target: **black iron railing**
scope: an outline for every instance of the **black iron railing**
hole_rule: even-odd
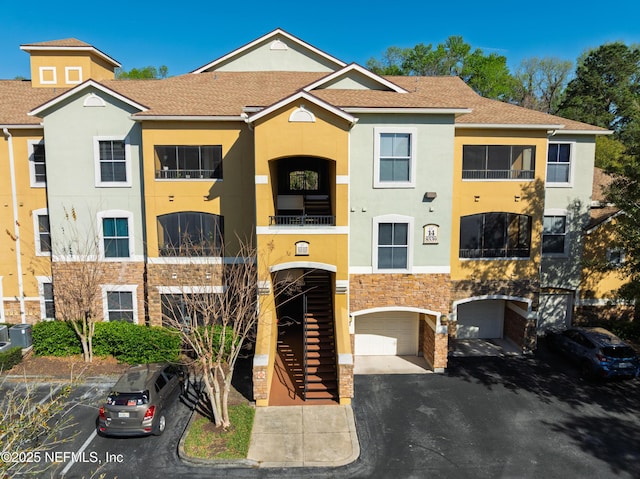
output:
[[[275,216],[270,216],[270,225],[287,226],[335,226],[335,216],[331,215],[277,215]]]
[[[533,180],[535,175],[535,170],[462,170],[462,179],[478,179],[497,180],[501,179],[514,180]]]
[[[217,170],[194,169],[190,170],[186,169],[164,169],[160,170],[156,170],[155,174],[157,179],[219,179],[219,174]]]

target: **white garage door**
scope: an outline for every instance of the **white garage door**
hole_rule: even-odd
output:
[[[457,310],[457,328],[456,337],[460,339],[483,338],[481,339],[502,338],[503,334],[504,304],[504,300],[483,300],[481,301],[474,301],[458,305]]]
[[[571,315],[573,300],[573,294],[541,294],[539,308],[539,326],[538,333],[543,332],[551,328],[558,329],[564,329],[571,326]]]
[[[383,313],[374,313],[355,317],[355,355],[418,355],[418,339],[419,329],[418,314],[409,312],[387,312]]]

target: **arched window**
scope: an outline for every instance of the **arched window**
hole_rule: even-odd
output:
[[[220,256],[223,245],[223,217],[218,215],[198,212],[178,212],[164,215],[158,217],[158,239],[160,256]]]

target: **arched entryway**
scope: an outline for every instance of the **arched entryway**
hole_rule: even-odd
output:
[[[309,403],[335,403],[338,399],[338,380],[336,360],[334,312],[333,304],[334,274],[327,270],[306,268],[295,268],[279,271],[273,274],[278,326],[278,334],[276,344],[275,368],[269,396],[269,405],[292,405]]]

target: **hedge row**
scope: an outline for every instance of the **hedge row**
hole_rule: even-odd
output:
[[[5,371],[10,369],[14,366],[22,361],[22,347],[16,346],[0,354],[0,371]]]
[[[177,361],[180,355],[181,341],[180,335],[173,330],[166,328],[141,326],[126,322],[115,321],[95,323],[95,333],[93,339],[93,353],[97,356],[103,356],[112,355],[121,362],[133,364],[170,361]],[[82,353],[81,343],[70,322],[58,321],[38,322],[33,328],[33,349],[35,354],[41,356],[68,356]]]

